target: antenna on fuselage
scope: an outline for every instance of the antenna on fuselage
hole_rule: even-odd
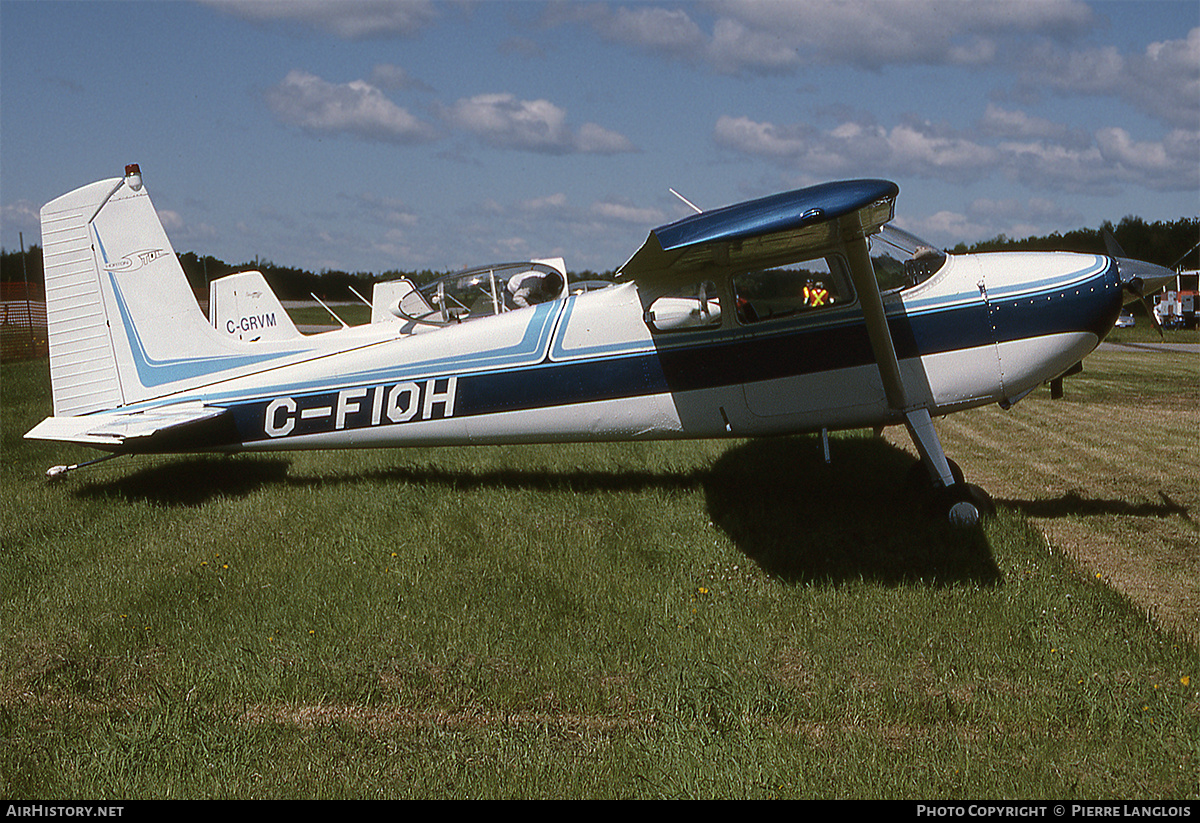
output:
[[[678,192],[672,188],[668,190],[676,197],[699,214],[703,213],[703,210],[698,207]]]
[[[315,294],[310,292],[310,295],[336,320],[340,323],[343,328],[349,328],[349,325],[343,320],[327,305],[319,298]]]

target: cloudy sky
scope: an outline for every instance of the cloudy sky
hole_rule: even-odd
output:
[[[443,269],[531,257],[564,256],[571,270],[616,268],[642,243],[649,229],[691,213],[669,190],[670,186],[704,209],[832,179],[884,177],[899,183],[898,223],[940,245],[1089,227],[1133,213],[1154,221],[1200,214],[1200,5],[1194,1],[1086,2],[1079,0],[820,0],[710,3],[472,2],[35,2],[0,0],[0,240],[7,249],[41,241],[36,212],[50,198],[138,163],[177,251],[197,251],[235,262],[257,258],[319,270]]]

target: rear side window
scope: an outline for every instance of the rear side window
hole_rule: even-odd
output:
[[[794,264],[742,273],[734,276],[732,282],[737,316],[740,323],[750,324],[833,308],[853,301],[854,293],[845,263],[839,256],[809,260]]]
[[[687,285],[671,291],[655,299],[645,311],[645,321],[654,332],[678,332],[720,327],[722,318],[721,307],[716,283],[710,280]]]

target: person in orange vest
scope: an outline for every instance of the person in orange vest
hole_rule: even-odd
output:
[[[829,295],[828,291],[824,285],[811,280],[806,283],[804,290],[805,303],[811,308],[816,308],[826,305]]]

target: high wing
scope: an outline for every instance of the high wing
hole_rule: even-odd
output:
[[[866,179],[834,182],[788,192],[701,213],[652,230],[644,244],[617,272],[618,281],[636,280],[641,286],[681,283],[715,267],[746,267],[769,266],[830,250],[849,241],[869,235],[892,219],[899,188],[893,181]]]
[[[755,268],[782,264],[840,249],[846,256],[864,317],[870,342],[890,408],[903,419],[934,480],[948,487],[955,482],[933,426],[927,400],[916,396],[906,386],[872,264],[867,238],[892,219],[899,186],[887,180],[866,179],[833,182],[762,198],[694,215],[653,230],[641,248],[618,270],[618,280],[635,280],[640,287],[663,288],[698,278],[714,268]]]

